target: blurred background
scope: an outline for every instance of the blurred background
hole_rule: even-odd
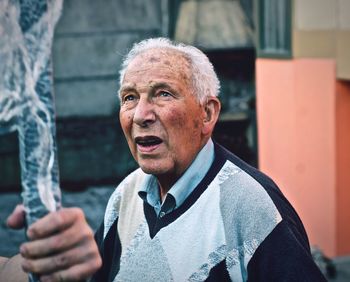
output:
[[[93,227],[97,228],[109,195],[122,178],[136,167],[123,136],[118,119],[118,71],[123,57],[134,43],[146,38],[163,36],[198,47],[207,54],[219,76],[222,86],[220,96],[222,112],[214,134],[215,139],[243,159],[271,176],[294,206],[304,222],[311,244],[338,265],[349,265],[350,259],[350,23],[350,0],[132,0],[64,0],[61,17],[56,27],[52,49],[53,77],[60,185],[64,192],[63,198],[65,205],[78,205],[84,208]],[[0,173],[1,237],[0,255],[11,255],[16,249],[23,236],[8,230],[3,223],[15,203],[20,201],[21,186],[18,137],[16,132],[0,135]]]

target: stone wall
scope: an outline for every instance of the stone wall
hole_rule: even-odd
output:
[[[54,74],[55,82],[57,115],[59,118],[75,116],[85,117],[90,116],[109,116],[115,113],[117,109],[117,101],[116,97],[117,87],[117,74],[122,58],[133,43],[145,38],[161,35],[163,18],[161,8],[160,1],[148,0],[137,0],[133,1],[121,0],[106,0],[102,1],[88,0],[65,0],[62,16],[57,26],[53,49]]]

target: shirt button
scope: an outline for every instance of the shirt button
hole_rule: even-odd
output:
[[[159,217],[162,218],[165,214],[165,212],[163,210],[161,213],[160,211]]]

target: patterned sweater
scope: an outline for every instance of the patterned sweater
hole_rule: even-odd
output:
[[[107,206],[104,221],[95,236],[103,261],[103,267],[93,276],[93,281],[274,281],[326,281],[312,259],[307,236],[299,217],[275,184],[268,177],[245,163],[219,145],[215,144],[215,159],[207,174],[181,206],[172,212],[162,217],[157,216],[152,206],[141,200],[137,192],[145,176],[141,169],[134,171],[120,184],[112,195]]]

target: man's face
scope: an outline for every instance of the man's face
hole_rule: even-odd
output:
[[[120,121],[130,149],[133,156],[145,173],[169,178],[169,181],[176,181],[190,164],[205,142],[202,133],[204,113],[203,107],[199,103],[193,94],[189,64],[185,58],[176,51],[165,49],[151,49],[137,56],[128,66],[121,87],[120,96],[121,100]]]

